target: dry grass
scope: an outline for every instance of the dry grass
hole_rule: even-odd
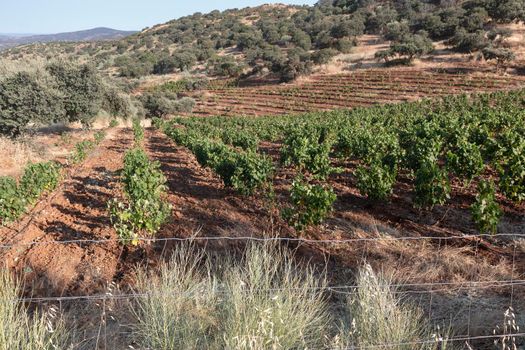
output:
[[[236,263],[227,259],[221,259],[212,264],[210,257],[190,246],[180,246],[169,263],[161,268],[160,275],[151,277],[143,273],[139,279],[140,292],[147,293],[149,297],[140,299],[135,311],[138,321],[136,332],[138,341],[143,348],[162,349],[273,349],[321,348],[325,339],[329,317],[322,291],[323,279],[316,278],[310,268],[301,268],[293,262],[292,256],[283,249],[268,245],[249,247],[242,261]]]
[[[496,262],[490,260],[473,247],[460,247],[446,246],[439,248],[427,242],[419,242],[415,244],[408,244],[401,242],[390,242],[382,244],[377,244],[373,249],[384,255],[390,255],[389,262],[383,261],[380,265],[386,273],[392,273],[396,280],[402,283],[414,282],[421,283],[456,282],[507,280],[511,278],[512,272],[512,263],[503,258]]]
[[[64,159],[72,150],[76,142],[92,138],[94,133],[98,130],[106,130],[107,135],[106,138],[110,139],[114,138],[117,132],[114,128],[108,128],[113,118],[106,114],[100,113],[95,120],[91,130],[83,130],[81,123],[60,124],[56,124],[41,128],[37,130],[32,130],[30,134],[14,139],[4,137],[0,137],[0,150],[3,154],[0,158],[0,176],[9,176],[18,177],[28,163],[33,163],[52,160],[57,160]],[[131,127],[131,120],[116,118],[119,127]],[[142,120],[143,127],[151,127],[151,120]]]
[[[365,264],[357,274],[357,289],[355,294],[348,298],[345,307],[345,311],[351,318],[350,324],[346,324],[336,338],[337,348],[341,349],[356,348],[392,349],[403,350],[446,349],[446,341],[438,343],[419,343],[423,340],[447,338],[447,334],[440,334],[434,337],[435,331],[423,317],[423,312],[395,296],[395,290],[390,286],[393,280],[385,275],[376,274],[370,265]]]
[[[156,272],[139,269],[137,275],[137,292],[145,295],[129,301],[86,306],[82,310],[76,307],[70,324],[75,326],[74,336],[67,337],[73,347],[57,347],[61,349],[126,348],[145,349],[341,349],[374,347],[379,349],[414,350],[446,349],[449,345],[446,341],[451,326],[459,334],[482,335],[503,322],[503,309],[477,299],[471,300],[460,295],[450,296],[451,302],[435,295],[434,306],[440,311],[457,303],[441,320],[428,321],[425,316],[427,311],[414,306],[415,300],[392,285],[400,278],[389,273],[379,272],[366,264],[357,271],[354,290],[346,296],[328,299],[324,273],[312,269],[310,265],[298,262],[290,251],[277,245],[251,244],[240,258],[214,255],[189,244],[180,244],[171,259]],[[28,317],[22,309],[17,313],[1,311],[7,307],[0,302],[0,320],[4,328],[0,333],[0,350],[8,350],[1,347],[3,334],[11,334],[8,325],[17,324],[13,318],[22,318],[30,341],[42,342],[48,339],[41,320],[49,320],[48,315]],[[13,300],[20,294],[13,281],[0,276],[0,283],[8,288],[0,289],[0,297]],[[54,332],[54,342],[66,340],[64,325],[60,321]],[[452,312],[461,313],[464,317],[453,322],[449,318]],[[420,340],[439,339],[445,340],[421,344]],[[493,307],[488,313],[478,308]],[[118,291],[111,289],[108,293],[119,295]],[[43,346],[28,349],[49,349]]]
[[[37,151],[28,139],[14,140],[2,137],[0,137],[0,149],[2,153],[2,157],[0,159],[0,176],[17,176],[29,162],[37,162],[42,161],[44,157]]]
[[[202,251],[186,245],[179,246],[169,263],[161,267],[159,275],[139,274],[139,292],[148,296],[139,299],[133,310],[137,318],[135,333],[137,343],[141,348],[168,349],[344,349],[358,347],[376,346],[387,343],[401,343],[432,339],[431,335],[434,330],[424,318],[422,312],[403,299],[390,286],[392,279],[377,275],[368,264],[358,272],[356,293],[342,304],[326,299],[324,274],[317,274],[308,264],[298,265],[288,251],[275,245],[253,245],[249,246],[240,262],[226,257],[214,258]],[[379,348],[418,350],[439,348],[437,343],[425,344],[413,344]],[[336,309],[343,310],[340,315]]]
[[[424,283],[457,282],[508,280],[512,278],[512,261],[504,256],[497,258],[497,254],[491,254],[481,248],[477,249],[475,243],[464,246],[455,246],[444,243],[440,246],[435,245],[436,241],[426,240],[400,241],[387,239],[383,240],[379,239],[375,241],[357,243],[349,247],[340,248],[338,254],[343,259],[352,258],[353,264],[359,264],[359,259],[367,259],[376,271],[380,271],[392,276],[397,283]],[[338,239],[353,238],[382,238],[402,237],[408,235],[379,221],[367,214],[350,212],[344,214],[344,219],[333,219],[339,229],[330,232],[330,237]],[[352,232],[350,237],[347,232]],[[418,238],[416,233],[413,238]]]
[[[8,271],[1,269],[0,275],[0,350],[12,350],[16,349],[33,350],[44,350],[67,349],[68,334],[62,321],[57,318],[53,308],[43,314],[36,311],[30,316],[24,308],[21,302],[14,302],[20,295],[21,290],[20,284],[15,281]]]

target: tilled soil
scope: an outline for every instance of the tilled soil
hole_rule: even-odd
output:
[[[1,245],[15,245],[0,252],[8,266],[23,275],[27,284],[27,293],[32,296],[47,296],[88,294],[105,290],[109,283],[132,284],[133,271],[137,262],[154,268],[178,242],[172,241],[149,244],[142,243],[139,247],[121,246],[109,220],[106,203],[112,198],[121,196],[117,172],[122,166],[123,153],[133,144],[130,130],[122,130],[115,138],[102,143],[89,158],[66,178],[58,189],[35,207],[27,217],[17,224],[0,230]],[[279,216],[280,207],[286,202],[286,189],[292,177],[285,169],[278,172],[275,184],[277,204],[273,204],[262,195],[244,197],[224,187],[221,180],[209,170],[200,166],[190,151],[174,144],[164,135],[157,131],[147,130],[144,145],[151,159],[159,162],[168,182],[168,201],[174,206],[170,221],[161,228],[158,237],[246,237],[299,236],[317,239],[349,239],[366,237],[371,238],[387,234],[393,236],[429,236],[443,237],[461,234],[461,208],[442,213],[438,208],[433,215],[434,219],[426,223],[421,214],[413,211],[406,198],[407,189],[399,188],[392,203],[377,205],[368,204],[355,190],[352,181],[339,174],[334,185],[338,195],[335,214],[326,224],[299,234],[287,226]],[[463,240],[442,242],[436,241],[414,241],[398,247],[374,242],[357,242],[353,244],[303,244],[298,253],[310,260],[329,263],[330,271],[335,279],[348,279],[353,269],[364,260],[381,266],[387,264],[402,264],[415,258],[408,255],[420,246],[433,252],[448,246],[457,248],[459,256],[477,259],[481,266],[496,269],[498,279],[512,274],[508,267],[502,269],[499,265],[507,266],[513,258],[518,279],[524,268],[515,262],[523,261],[523,253],[513,251],[512,246],[502,247],[485,240]],[[234,253],[246,242],[217,240],[212,242],[198,241],[203,244]],[[45,243],[65,240],[111,240],[107,242],[76,242],[65,244]],[[436,276],[420,276],[424,281],[445,280],[445,271]],[[454,279],[468,279],[470,272],[458,271]],[[271,154],[275,147],[269,144],[262,147]]]
[[[122,129],[111,139],[107,139],[96,148],[83,163],[70,170],[59,187],[35,206],[26,217],[18,223],[7,228],[0,229],[1,244],[12,247],[1,250],[1,256],[7,266],[18,272],[25,279],[26,293],[31,296],[54,296],[86,294],[103,289],[112,281],[117,273],[122,249],[117,241],[111,241],[103,244],[91,243],[69,243],[65,244],[45,243],[53,241],[116,239],[116,234],[111,226],[106,208],[108,200],[118,194],[117,171],[122,167],[122,158],[125,151],[132,143],[131,131]]]
[[[382,206],[372,206],[357,195],[351,181],[346,180],[335,188],[339,198],[335,206],[336,212],[324,225],[298,233],[288,227],[279,217],[279,209],[286,201],[286,189],[293,176],[285,169],[279,170],[274,183],[278,204],[272,207],[262,196],[244,197],[224,187],[221,180],[208,169],[202,168],[188,150],[173,143],[164,135],[156,131],[148,131],[146,146],[151,158],[161,162],[161,168],[168,180],[169,200],[174,206],[173,220],[162,228],[160,235],[166,237],[266,236],[301,237],[316,239],[343,239],[412,236],[427,236],[442,237],[461,235],[461,228],[466,229],[464,218],[452,225],[459,209],[453,208],[446,215],[436,209],[431,225],[421,217],[429,214],[413,213],[407,204],[406,189],[399,188],[396,195],[402,198]],[[412,283],[457,282],[461,288],[442,286],[412,287],[405,290],[434,321],[452,324],[459,329],[468,322],[472,332],[482,334],[502,315],[511,297],[521,301],[525,295],[524,286],[481,288],[464,288],[471,281],[509,280],[523,277],[523,252],[513,250],[513,245],[499,245],[495,241],[466,239],[440,242],[440,239],[402,242],[368,241],[345,244],[314,244],[290,245],[300,257],[325,267],[331,285],[352,285],[353,271],[367,261],[379,271],[394,275],[398,283]],[[206,243],[208,247],[230,256],[238,252],[243,242],[214,241]],[[175,243],[157,247],[167,256]],[[274,145],[263,145],[263,150],[273,155],[277,154]],[[334,177],[334,185],[342,179]],[[428,293],[433,288],[441,291]],[[334,298],[345,298],[344,293]],[[444,222],[437,222],[445,215]],[[515,309],[522,309],[516,304]]]
[[[168,191],[168,200],[173,206],[173,215],[169,223],[164,226],[159,234],[162,237],[181,237],[185,238],[195,236],[217,237],[221,236],[254,237],[283,235],[287,236],[292,233],[279,219],[277,209],[270,206],[268,201],[261,197],[242,197],[234,191],[225,187],[220,179],[210,170],[200,166],[193,154],[183,147],[177,146],[164,135],[157,131],[148,130],[146,140],[145,147],[151,159],[160,162],[162,170],[167,179]]]
[[[480,75],[481,67],[464,66],[460,65],[454,71],[415,68],[367,69],[333,75],[314,75],[305,81],[287,84],[264,86],[254,88],[244,87],[209,90],[188,94],[197,100],[193,114],[205,116],[222,115],[277,115],[369,106],[378,104],[404,102],[439,96],[468,93],[501,91],[521,88],[525,85],[525,80],[517,75],[507,76],[486,72]]]

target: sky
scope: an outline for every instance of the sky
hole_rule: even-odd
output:
[[[224,0],[220,1],[206,0],[54,0],[0,0],[0,33],[19,33],[46,34],[82,30],[97,27],[108,27],[123,30],[139,30],[183,16],[198,12],[206,13],[216,9],[221,10],[259,5],[271,2],[278,2],[301,5],[305,4],[312,5],[317,0],[284,0],[280,1],[264,0]]]

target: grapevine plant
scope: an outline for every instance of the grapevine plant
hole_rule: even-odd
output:
[[[190,131],[183,127],[166,128],[166,133],[177,143],[187,147],[194,153],[198,162],[202,166],[211,168],[223,181],[225,186],[233,188],[243,195],[252,195],[257,189],[265,187],[272,175],[273,171],[273,165],[271,159],[252,150],[243,150],[227,145],[218,139],[214,140],[200,134],[195,130]]]
[[[495,191],[495,185],[491,182],[485,181],[481,181],[478,186],[478,194],[475,202],[471,207],[473,220],[478,229],[481,233],[496,233],[499,221],[502,214],[501,210],[496,200]]]
[[[73,152],[70,157],[70,162],[74,164],[78,164],[82,162],[87,158],[89,151],[93,149],[95,147],[95,143],[93,141],[87,140],[83,140],[85,141],[81,141],[75,145],[75,148]]]
[[[41,162],[27,165],[21,178],[18,184],[13,177],[0,177],[0,223],[3,224],[17,220],[26,212],[28,206],[32,205],[45,193],[53,190],[57,187],[60,177],[60,172],[61,168],[56,162]]]
[[[125,200],[114,199],[109,202],[108,206],[112,223],[118,234],[122,242],[137,245],[142,234],[153,235],[159,230],[161,226],[167,219],[171,211],[171,207],[164,199],[166,188],[166,179],[160,169],[160,163],[150,161],[142,148],[138,147],[126,152],[124,159],[124,167],[121,173],[123,187],[125,196]]]
[[[317,184],[311,184],[307,182],[302,178],[298,177],[293,181],[292,185],[290,198],[291,206],[287,207],[282,210],[282,217],[286,220],[297,230],[301,230],[312,225],[320,225],[324,220],[332,210],[333,203],[335,202],[336,196],[332,188]]]
[[[15,179],[11,177],[5,177],[0,177],[0,222],[3,224],[13,221],[19,218],[25,211],[27,203],[23,196],[21,196]]]
[[[60,164],[52,161],[47,162],[31,163],[27,164],[18,182],[15,178],[7,176],[0,177],[0,225],[2,225],[17,220],[27,211],[29,207],[35,204],[42,195],[55,189],[60,181],[62,168]],[[99,143],[105,138],[105,133],[101,131],[95,134],[95,142],[88,140],[82,141],[76,144],[72,154],[68,157],[71,163],[76,164],[81,162],[86,159],[89,150],[94,149],[95,143]]]

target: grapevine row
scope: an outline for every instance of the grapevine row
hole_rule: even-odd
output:
[[[144,137],[144,130],[139,121],[134,119],[133,124],[135,147],[127,152],[124,157],[124,166],[121,172],[121,182],[124,194],[123,198],[114,198],[108,204],[111,222],[122,242],[137,245],[142,235],[153,235],[157,233],[162,224],[166,222],[171,212],[171,206],[164,198],[167,190],[166,179],[159,167],[161,163],[150,161],[142,145]]]
[[[305,178],[322,182],[338,170],[334,163],[348,163],[357,164],[354,174],[358,189],[373,201],[389,201],[400,174],[411,179],[414,206],[424,208],[445,204],[451,197],[451,179],[456,179],[466,187],[472,183],[477,184],[478,192],[471,206],[474,221],[481,232],[495,232],[501,213],[498,201],[505,200],[518,204],[525,200],[525,90],[510,92],[500,92],[466,96],[445,97],[439,100],[386,105],[342,111],[308,113],[300,116],[246,117],[179,117],[172,122],[171,135],[177,142],[190,148],[201,160],[202,164],[219,170],[217,164],[228,153],[242,154],[247,151],[234,151],[224,143],[253,151],[262,140],[281,144],[281,165],[294,167]],[[209,152],[218,155],[218,160],[208,160]],[[264,159],[264,155],[257,154],[258,158]]]
[[[18,183],[14,177],[8,176],[0,177],[0,226],[17,220],[33,206],[39,199],[45,193],[53,190],[57,187],[60,180],[62,167],[59,163],[52,161],[45,162],[31,163],[26,166]],[[67,162],[75,165],[82,162],[87,158],[89,152],[105,138],[104,130],[94,133],[94,141],[87,140],[81,141],[75,145],[74,149]]]

